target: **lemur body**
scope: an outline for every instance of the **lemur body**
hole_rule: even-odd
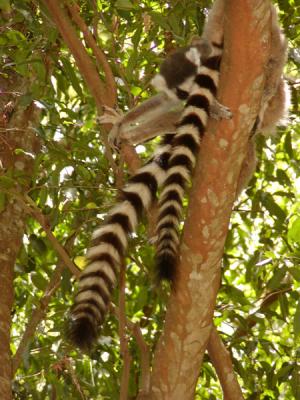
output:
[[[179,238],[178,224],[180,220],[181,204],[185,186],[193,170],[201,139],[204,133],[209,115],[226,116],[226,109],[215,102],[222,50],[224,6],[224,0],[216,0],[204,30],[203,40],[182,50],[165,61],[158,77],[153,81],[163,93],[149,100],[147,104],[153,104],[159,115],[156,124],[151,122],[151,128],[157,128],[153,135],[147,130],[148,138],[159,133],[171,132],[164,140],[162,146],[149,162],[132,177],[123,191],[122,199],[110,212],[101,227],[94,232],[91,247],[87,253],[88,265],[81,276],[78,291],[71,314],[72,320],[70,331],[70,336],[74,343],[83,349],[89,349],[95,340],[108,308],[112,291],[116,283],[119,269],[127,248],[128,235],[135,230],[141,214],[150,207],[154,200],[157,188],[164,186],[161,195],[158,228],[157,259],[161,278],[173,279]],[[277,93],[282,92],[282,66],[285,60],[285,44],[281,44],[278,55],[274,49],[273,58],[281,60],[276,64],[272,64],[266,84],[266,95],[258,125],[260,129],[268,125],[267,121],[276,122],[283,114],[283,95],[278,105],[276,99]],[[118,142],[120,132],[129,124],[133,131],[137,132],[144,128],[139,125],[137,130],[134,125],[135,117],[143,114],[147,107],[145,103],[137,108],[116,125],[112,138]],[[184,76],[169,76],[168,72],[176,59],[188,66]],[[272,27],[273,38],[278,37],[280,31],[277,22]],[[126,138],[135,143],[141,142],[140,136],[137,134]],[[276,118],[267,115],[272,109],[278,110]],[[184,110],[180,100],[187,99]],[[166,124],[164,118],[166,111],[169,116]],[[183,109],[182,115],[178,123],[178,116]]]

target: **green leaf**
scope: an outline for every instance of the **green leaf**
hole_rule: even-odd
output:
[[[289,315],[289,305],[286,294],[285,293],[281,293],[279,297],[279,302],[281,313],[283,319],[286,320],[288,315]]]
[[[81,87],[77,76],[74,70],[74,68],[68,59],[64,58],[61,59],[64,69],[64,70],[71,82],[73,87],[77,93],[80,97],[83,97],[83,95]]]
[[[42,187],[39,193],[38,205],[41,207],[43,207],[45,204],[47,200],[48,195],[48,191],[47,187]]]
[[[8,38],[11,45],[13,44],[19,46],[20,46],[22,41],[26,41],[26,39],[24,35],[19,31],[12,29],[11,29],[6,32],[7,39]]]
[[[295,363],[294,368],[292,373],[292,377],[291,384],[292,389],[295,400],[299,400],[300,396],[300,368],[298,363]]]
[[[36,73],[38,80],[40,81],[39,84],[44,81],[45,81],[46,75],[46,69],[44,64],[42,61],[42,59],[35,59],[30,62],[33,68]]]
[[[300,271],[299,267],[291,267],[293,268],[289,268],[289,270],[288,270],[291,274],[295,280],[298,280],[296,281],[300,282]]]
[[[283,222],[285,220],[286,216],[285,212],[282,210],[280,206],[276,203],[271,194],[267,193],[263,193],[262,198],[261,196],[261,201],[264,206],[269,212],[269,213],[275,217],[279,220]]]
[[[300,217],[296,217],[298,218],[294,219],[288,230],[288,240],[291,244],[293,242],[300,243]]]
[[[23,108],[24,106],[24,108],[28,106],[32,103],[33,99],[32,93],[28,93],[20,97],[19,103]]]
[[[97,204],[93,202],[88,202],[90,203],[87,203],[85,207],[88,209],[96,209],[98,208]]]
[[[5,209],[6,203],[6,195],[2,192],[0,190],[0,213]]]
[[[299,298],[294,317],[294,335],[296,339],[297,339],[300,334],[300,298]]]
[[[291,186],[291,182],[288,176],[285,171],[281,170],[283,169],[279,169],[276,171],[276,175],[279,182],[283,185]]]
[[[30,239],[31,245],[34,250],[41,255],[47,252],[47,247],[43,239],[39,237],[38,238],[35,234],[31,234],[33,235],[30,235]]]
[[[277,268],[274,273],[273,276],[269,282],[268,281],[267,287],[271,289],[276,289],[280,287],[282,283],[282,281],[286,274],[286,268],[282,267],[281,268]]]
[[[15,184],[15,180],[7,176],[3,175],[4,176],[0,176],[0,187],[2,187],[6,189],[8,189],[12,188]]]
[[[243,292],[239,289],[233,286],[228,286],[225,288],[224,286],[224,289],[233,300],[243,305],[247,305],[248,303],[248,302]]]
[[[285,152],[288,154],[291,159],[294,159],[294,155],[292,145],[292,141],[290,132],[289,131],[286,135],[284,145]]]
[[[10,13],[11,9],[10,2],[9,0],[0,0],[0,10],[1,10],[5,13]]]
[[[31,274],[31,280],[36,288],[37,288],[44,291],[46,289],[48,282],[48,280],[43,277],[41,273],[33,272]]]
[[[87,263],[87,261],[86,257],[82,256],[78,256],[74,258],[74,262],[77,267],[82,270],[86,267]]]
[[[126,10],[130,10],[134,9],[134,5],[128,0],[117,0],[115,4],[115,6],[117,9]]]

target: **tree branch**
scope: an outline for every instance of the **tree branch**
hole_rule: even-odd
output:
[[[141,400],[145,398],[142,396],[148,395],[150,386],[150,354],[149,347],[145,341],[142,334],[140,327],[137,323],[134,323],[125,316],[126,326],[131,332],[134,337],[136,341],[140,351],[141,363],[141,376],[139,388],[139,394],[137,399]],[[111,312],[115,315],[118,320],[120,319],[120,308],[114,305],[112,303],[110,307]]]
[[[71,13],[78,26],[82,29],[88,44],[93,50],[96,58],[102,65],[108,81],[107,88],[102,82],[96,67],[92,61],[82,43],[77,36],[75,31],[68,17],[62,7],[62,3],[57,0],[44,1],[44,5],[48,8],[50,14],[66,44],[73,55],[79,70],[89,89],[95,101],[98,114],[102,114],[103,104],[113,108],[117,100],[115,86],[112,72],[104,54],[100,49],[97,49],[96,43],[89,33],[87,34],[88,29],[78,13],[75,5],[69,7]],[[106,151],[106,156],[115,175],[118,176],[118,169],[112,155],[111,149],[106,135],[102,135],[102,139],[104,143]],[[131,164],[133,157],[134,149],[131,145],[131,151],[127,150],[124,154],[124,159],[131,169],[135,170],[136,162],[131,168]],[[107,94],[111,88],[112,93]]]
[[[16,352],[12,360],[12,371],[13,377],[16,372],[21,362],[23,355],[28,344],[33,338],[37,327],[41,321],[45,316],[47,312],[48,306],[52,297],[56,291],[59,287],[62,273],[65,268],[64,261],[60,260],[49,282],[39,303],[40,303],[38,307],[34,309],[28,322],[25,330]],[[66,247],[69,251],[73,245],[75,239],[74,235],[67,239]]]
[[[234,117],[231,122],[223,121],[218,123],[211,121],[201,147],[200,159],[197,164],[181,248],[181,255],[176,284],[172,291],[166,315],[165,327],[155,352],[151,388],[151,399],[193,399],[203,357],[211,331],[213,313],[220,280],[220,265],[239,174],[246,151],[249,134],[253,126],[259,108],[264,82],[264,69],[268,56],[270,9],[269,0],[228,0],[226,4],[225,21],[225,48],[219,92],[220,103],[227,105],[233,113]]]
[[[86,51],[82,43],[77,36],[75,31],[62,7],[62,2],[55,0],[44,1],[45,6],[47,7],[60,33],[73,55],[80,72],[82,75],[87,85],[95,100],[97,107],[101,112],[103,104],[106,104],[106,90],[104,84],[102,83],[96,68]],[[108,105],[113,107],[114,103]]]
[[[213,325],[211,332],[207,348],[210,358],[213,364],[216,371],[222,388],[224,400],[243,400],[244,398],[239,384],[236,376],[234,372],[231,357],[229,352],[226,348],[219,335],[216,328]]]
[[[106,96],[106,104],[109,106],[115,105],[117,97],[117,93],[115,81],[112,71],[105,55],[102,51],[97,45],[95,41],[93,36],[87,27],[84,21],[81,17],[79,13],[79,8],[78,4],[66,2],[66,5],[71,14],[72,18],[79,28],[83,33],[85,40],[87,44],[92,50],[94,54],[98,67],[102,67],[106,78],[105,86]]]
[[[130,373],[131,357],[128,343],[128,339],[126,333],[126,310],[125,281],[125,265],[122,265],[120,271],[119,296],[119,328],[120,346],[120,350],[123,360],[123,367],[121,379],[120,392],[119,400],[126,400],[128,397],[128,393]]]

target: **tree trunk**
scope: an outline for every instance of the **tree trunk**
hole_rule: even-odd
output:
[[[257,116],[264,82],[264,66],[268,57],[270,5],[268,0],[228,0],[226,4],[225,19],[225,44],[219,94],[219,100],[233,112],[232,121],[211,122],[203,142],[195,173],[188,214],[186,221],[181,249],[179,271],[176,286],[171,294],[166,315],[165,327],[155,352],[151,388],[151,399],[182,400],[194,400],[196,386],[203,358],[212,328],[212,320],[218,288],[220,283],[220,265],[239,174],[246,151],[249,134]]]
[[[0,143],[1,176],[8,172],[7,176],[12,178],[13,189],[21,194],[29,188],[31,182],[34,159],[40,148],[40,143],[32,128],[32,124],[36,123],[38,113],[36,107],[32,104],[25,108],[19,105],[12,93],[20,92],[24,93],[24,82],[12,71],[7,79],[1,78],[0,83],[1,91],[8,94],[1,96],[0,109],[0,127],[2,132]],[[0,258],[1,262],[0,275],[0,399],[5,400],[12,399],[11,381],[12,377],[10,342],[11,317],[14,297],[13,287],[14,271],[14,266],[22,241],[26,217],[22,208],[15,198],[10,197],[7,193],[11,187],[9,183],[7,191],[0,190],[1,201],[0,222]],[[22,174],[22,185],[19,184],[14,176],[15,171]],[[16,148],[25,150],[20,154],[15,154]]]

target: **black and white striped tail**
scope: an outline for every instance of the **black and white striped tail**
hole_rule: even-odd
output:
[[[219,70],[222,52],[222,46],[213,43],[213,51],[211,56],[201,62],[203,64],[198,67],[194,82],[188,97],[185,108],[172,141],[172,147],[166,179],[160,196],[157,232],[157,241],[156,264],[158,274],[160,279],[173,280],[176,271],[177,257],[180,239],[179,225],[181,219],[183,198],[187,182],[189,181],[195,165],[200,143],[205,131],[209,114],[209,109],[216,96],[219,76]]]
[[[88,265],[80,277],[78,290],[71,313],[71,320],[68,334],[72,342],[84,351],[89,350],[97,338],[100,325],[103,323],[111,298],[113,289],[117,282],[119,270],[127,248],[128,236],[135,231],[138,222],[143,212],[149,208],[156,196],[157,188],[163,184],[165,178],[172,135],[165,135],[161,145],[155,153],[154,157],[132,177],[127,185],[123,190],[121,201],[109,213],[107,218],[100,228],[93,233],[91,246],[87,252]]]

